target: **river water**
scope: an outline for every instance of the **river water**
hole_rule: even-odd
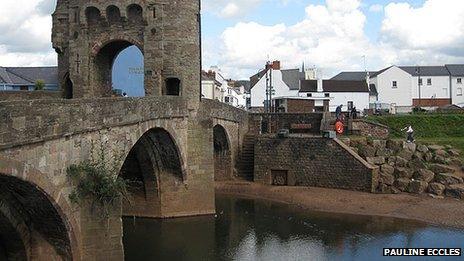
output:
[[[159,220],[124,218],[124,241],[126,260],[286,260],[403,260],[399,258],[382,258],[383,248],[396,247],[410,247],[431,248],[444,247],[449,248],[464,247],[464,230],[459,230],[430,226],[422,223],[382,217],[361,216],[321,213],[304,211],[296,207],[267,201],[246,199],[230,196],[218,195],[216,201],[217,213],[216,217],[212,216]],[[423,259],[419,260],[444,260],[442,259]]]

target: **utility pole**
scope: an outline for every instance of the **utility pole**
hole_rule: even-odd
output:
[[[269,107],[269,76],[270,62],[268,61],[267,60],[265,68],[266,78],[266,95],[265,108],[265,112],[268,113],[270,112]]]
[[[417,107],[421,108],[421,75],[420,66],[418,65],[416,69],[416,71],[418,75],[418,86],[419,102],[419,106]]]

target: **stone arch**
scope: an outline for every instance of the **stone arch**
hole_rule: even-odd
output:
[[[112,68],[115,60],[119,53],[131,46],[135,46],[144,54],[143,50],[140,45],[136,42],[131,40],[121,39],[114,39],[109,41],[104,44],[98,45],[94,49],[95,57],[94,55],[93,61],[95,74],[93,76],[93,85],[97,88],[96,92],[100,96],[110,96],[112,89]]]
[[[170,77],[165,80],[165,95],[172,96],[180,96],[181,90],[181,80],[178,78],[174,77]]]
[[[63,213],[71,213],[71,209],[58,189],[44,174],[35,169],[12,160],[0,157],[0,215],[12,225],[16,230],[15,244],[18,245],[19,237],[23,243],[27,255],[36,256],[50,256],[50,259],[79,260],[80,256],[78,245],[73,228],[78,228],[76,221]]]
[[[92,6],[90,6],[85,9],[85,13],[86,19],[88,25],[93,25],[97,24],[100,20],[101,18],[101,14],[100,10],[96,7]]]
[[[213,129],[214,159],[214,176],[216,181],[227,180],[232,178],[232,155],[231,150],[230,143],[227,132],[222,125],[216,124]]]
[[[179,149],[174,139],[168,131],[162,128],[152,128],[145,132],[132,147],[125,159],[119,175],[131,184],[129,189],[133,197],[132,202],[124,204],[123,209],[123,215],[157,217],[161,216],[161,192],[168,190],[176,190],[176,187],[183,185],[185,176],[181,154]]]
[[[106,13],[107,21],[111,24],[117,23],[121,22],[121,14],[120,10],[117,6],[113,5],[109,5],[106,9]]]
[[[143,9],[140,5],[136,4],[130,4],[127,8],[126,13],[127,11],[127,17],[129,21],[139,23],[143,21]]]
[[[69,73],[70,72],[66,73],[64,79],[63,78],[62,88],[63,94],[65,99],[72,99],[74,95],[73,84],[73,83],[70,77]]]

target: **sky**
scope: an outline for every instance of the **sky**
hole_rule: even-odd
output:
[[[341,71],[366,70],[377,70],[392,65],[438,65],[448,63],[464,63],[464,0],[458,0],[249,0],[202,0],[202,12],[203,68],[207,69],[211,66],[218,66],[225,76],[236,79],[246,79],[263,67],[267,60],[281,60],[283,68],[299,68],[304,61],[306,67],[317,67],[324,77],[330,77]],[[56,0],[0,0],[0,66],[25,66],[56,65],[56,55],[52,49],[50,41],[51,25],[51,16]],[[116,75],[123,80],[131,77],[127,67],[135,68],[143,66],[137,50],[133,48],[119,57]]]

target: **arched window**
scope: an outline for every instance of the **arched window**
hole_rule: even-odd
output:
[[[139,22],[143,21],[143,10],[141,6],[136,4],[132,4],[127,7],[127,16],[130,21],[135,22]]]
[[[100,20],[101,16],[100,10],[98,8],[91,6],[86,8],[85,13],[87,21],[87,24],[96,24]]]
[[[107,19],[109,23],[117,23],[121,21],[121,17],[120,10],[119,8],[113,5],[111,5],[107,7],[106,12],[107,15]]]
[[[180,79],[176,78],[167,78],[166,81],[166,95],[173,96],[179,96],[180,94],[180,83],[181,83]]]

